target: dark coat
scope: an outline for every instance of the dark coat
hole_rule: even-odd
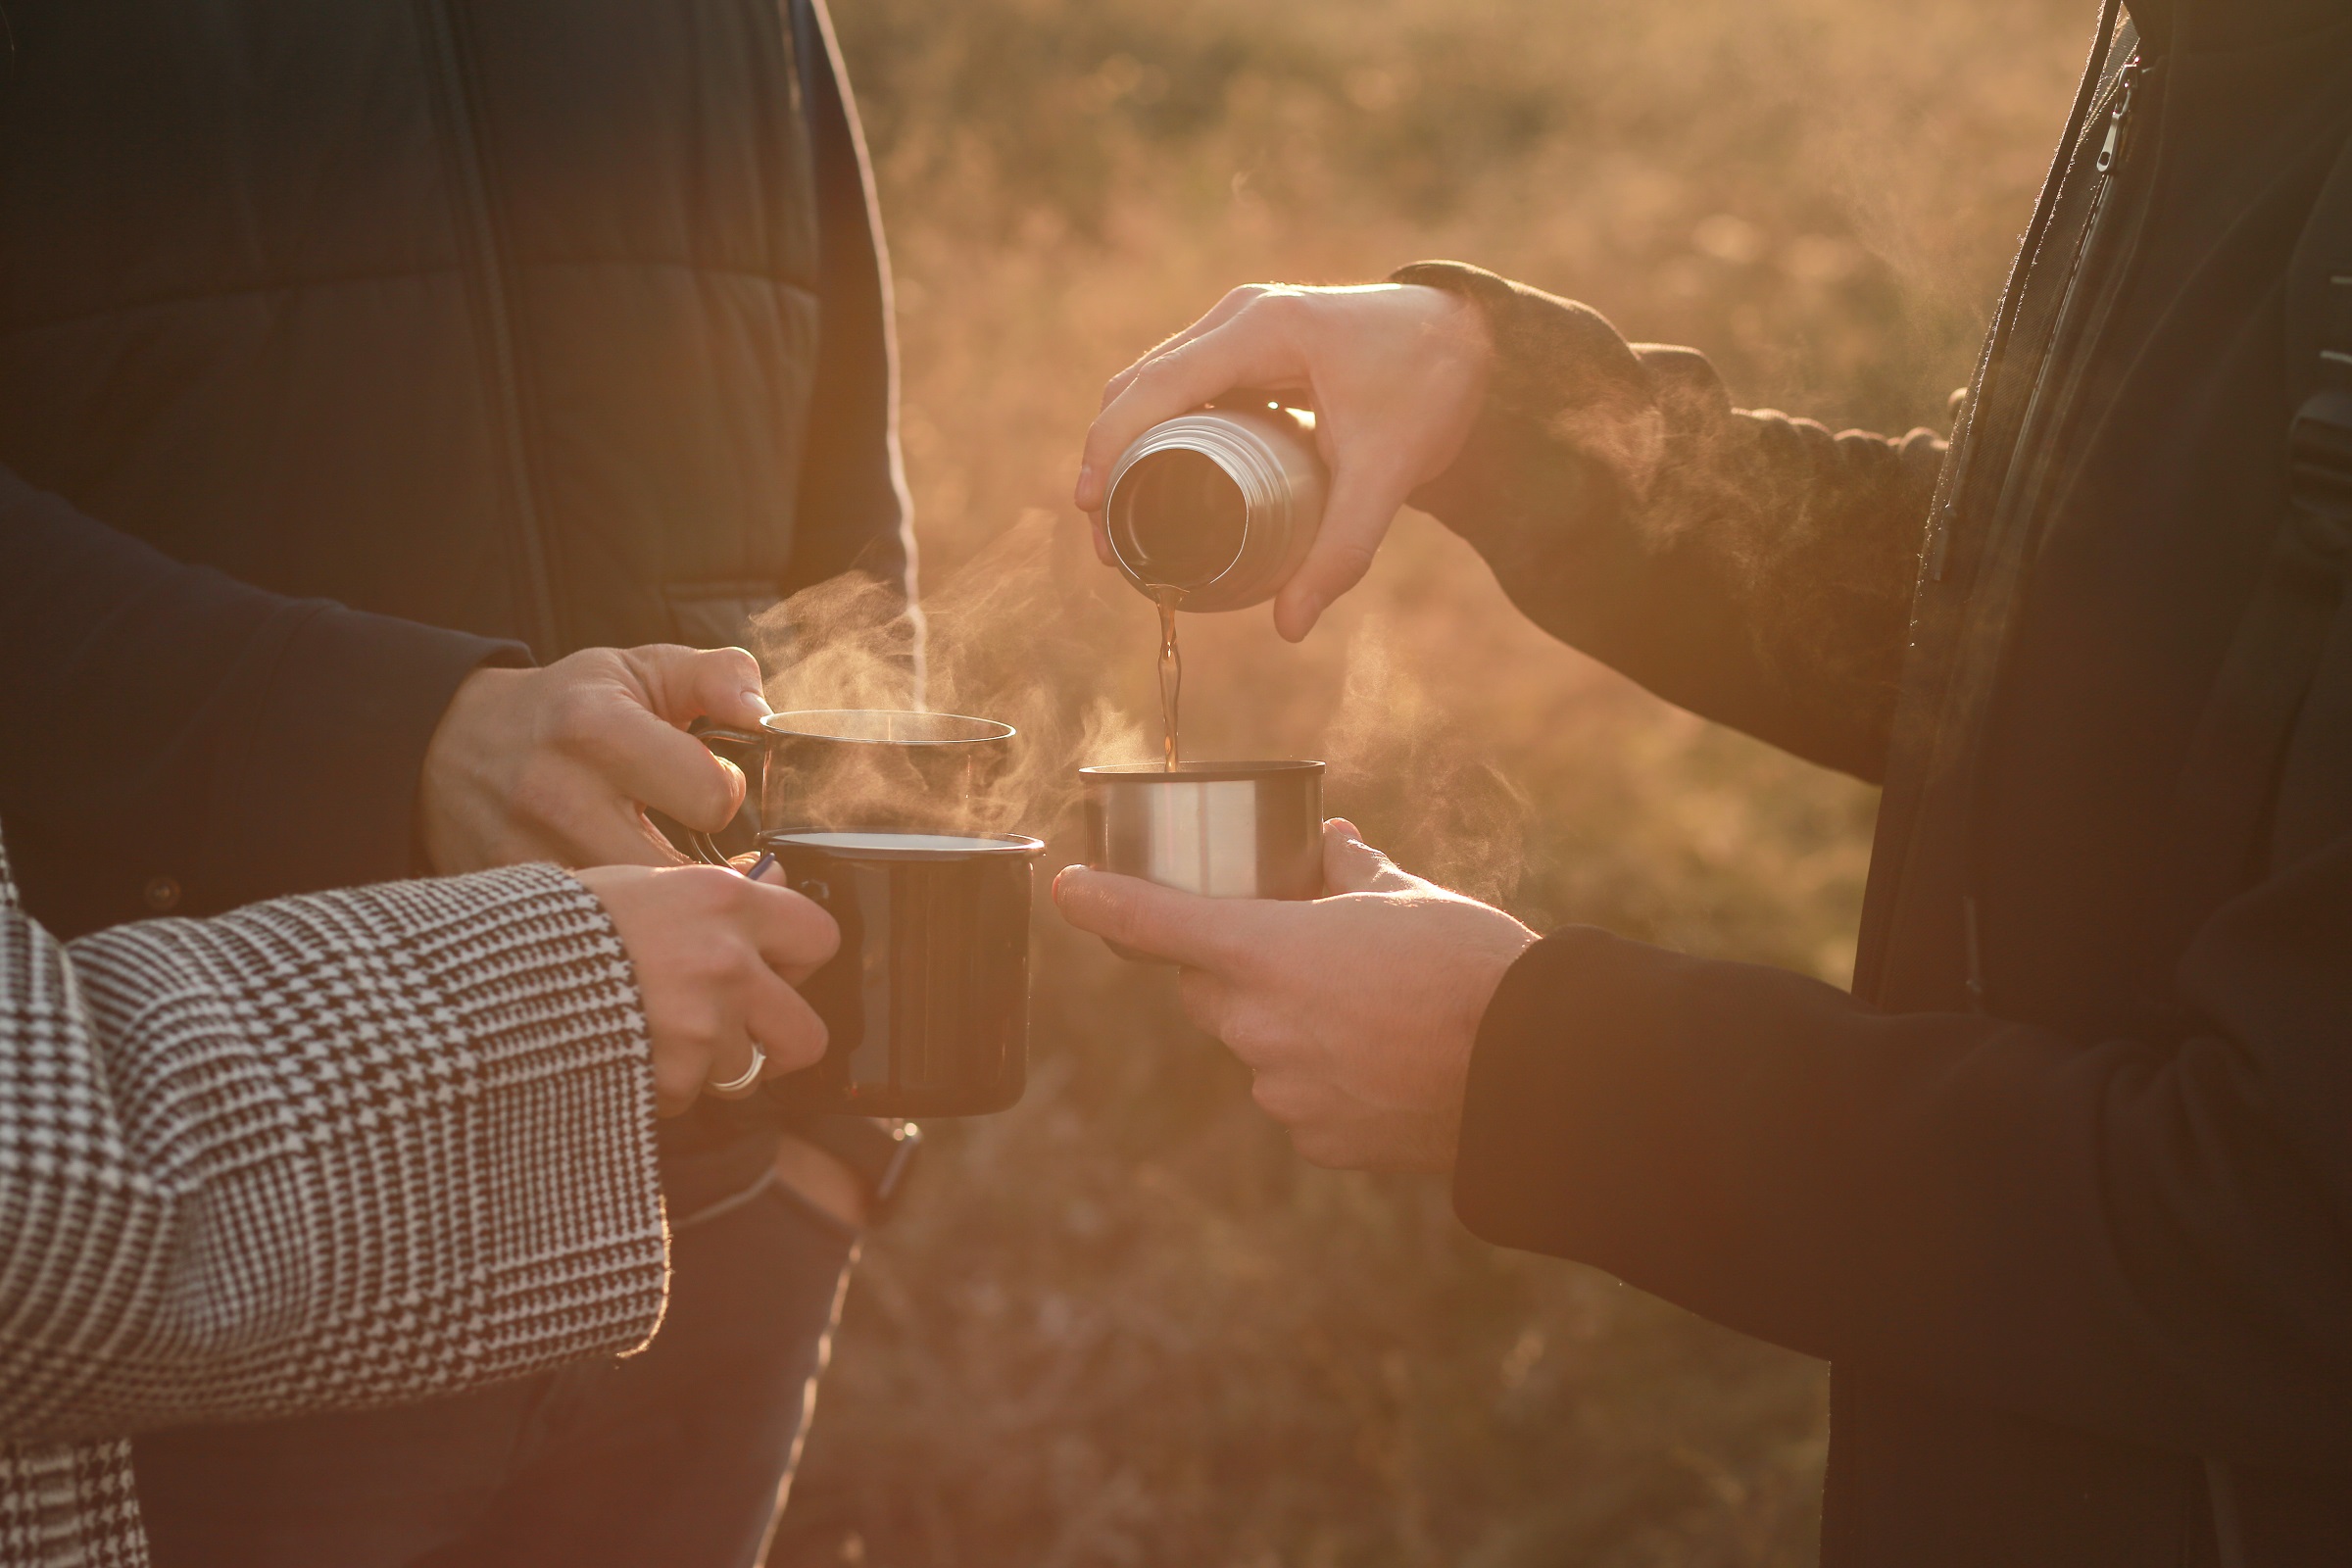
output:
[[[1928,431],[1893,441],[1733,409],[1713,370],[1689,350],[1631,350],[1590,311],[1461,270],[1407,270],[1482,300],[1505,354],[1494,400],[1460,465],[1421,499],[1480,547],[1514,599],[1543,624],[1696,710],[1886,785],[1854,994],[1783,972],[1689,957],[1575,928],[1532,948],[1494,999],[1473,1057],[1455,1193],[1463,1219],[1494,1241],[1581,1258],[1740,1328],[1834,1360],[1826,1564],[2145,1566],[2218,1561],[2217,1507],[2255,1565],[2352,1561],[2352,797],[2332,837],[2269,856],[2218,889],[2183,878],[2177,827],[2191,742],[2285,513],[2288,423],[2307,367],[2287,354],[2288,259],[2352,130],[2352,19],[2337,0],[2181,0],[2134,7],[2145,33],[2111,174],[2096,168],[2121,94],[2119,50],[2082,138],[2059,159],[2054,218],[2001,304],[2009,348],[1974,389],[1949,462]],[[2352,747],[2352,712],[2312,710],[2316,753]]]
[[[234,585],[183,574],[173,599],[146,557],[116,593],[9,617],[0,656],[22,670],[17,639],[74,631],[83,662],[53,690],[10,689],[0,804],[29,907],[56,928],[76,932],[163,908],[203,913],[273,894],[408,873],[417,765],[457,681],[502,647],[548,658],[590,644],[742,642],[749,615],[853,564],[904,583],[911,556],[896,461],[886,290],[860,149],[820,11],[810,1],[534,0],[501,6],[380,0],[293,9],[240,0],[10,0],[0,93],[0,466],[111,528],[254,587],[349,608],[271,610],[270,638],[206,636]],[[0,474],[0,515],[7,553],[14,593],[61,579],[36,554],[69,532],[57,510]],[[336,711],[293,742],[287,704]]]

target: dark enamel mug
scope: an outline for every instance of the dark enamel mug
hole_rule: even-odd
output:
[[[782,867],[788,885],[827,909],[841,927],[840,952],[799,988],[830,1032],[821,1061],[781,1081],[788,1101],[814,1109],[881,1117],[918,1118],[982,1114],[1006,1108],[1018,1101],[1025,1085],[1032,869],[1044,844],[1021,836],[860,830],[763,833],[759,843]]]
[[[949,713],[887,710],[821,710],[773,713],[756,731],[705,726],[697,734],[712,751],[735,762],[747,774],[747,803],[756,834],[858,829],[952,832],[971,826],[974,808],[1007,764],[1017,731],[1001,721]],[[712,864],[726,861],[710,835],[694,834],[694,850]]]

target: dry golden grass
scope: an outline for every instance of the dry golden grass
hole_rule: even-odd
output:
[[[1421,256],[1455,255],[1593,302],[1635,338],[1694,343],[1716,356],[1743,399],[1886,429],[1940,421],[2027,211],[2085,44],[2092,7],[2040,0],[1936,9],[1831,0],[1298,0],[1282,7],[1233,0],[834,0],[877,158],[901,290],[906,445],[929,583],[947,592],[956,700],[971,709],[1152,713],[1152,611],[1095,567],[1064,503],[1077,439],[1104,375],[1244,279],[1358,280]],[[936,1156],[903,1217],[868,1247],[774,1564],[1230,1566],[1792,1564],[1812,1561],[1826,1395],[1819,1365],[1718,1330],[1584,1268],[1484,1249],[1452,1222],[1442,1186],[1310,1171],[1248,1104],[1246,1077],[1176,1015],[1165,976],[1120,964],[1045,914],[1037,927],[1033,1088],[1011,1114],[935,1129]],[[1194,755],[1330,756],[1330,799],[1407,863],[1548,921],[1587,920],[1681,948],[1847,975],[1873,795],[1667,709],[1521,622],[1471,551],[1426,519],[1407,516],[1368,582],[1300,649],[1280,644],[1258,612],[1188,624],[1188,742]],[[1042,797],[1027,826],[1070,849],[1069,823]]]

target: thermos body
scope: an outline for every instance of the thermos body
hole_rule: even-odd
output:
[[[1139,590],[1152,597],[1173,589],[1177,609],[1227,612],[1267,601],[1302,562],[1321,520],[1328,481],[1312,434],[1312,416],[1263,404],[1200,411],[1152,426],[1123,453],[1112,468],[1104,506],[1104,524],[1118,568]]]

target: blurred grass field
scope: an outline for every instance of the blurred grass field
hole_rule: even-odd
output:
[[[1714,355],[1742,401],[1886,430],[1943,423],[2056,134],[2095,7],[2042,0],[1920,9],[1837,0],[833,0],[880,177],[899,285],[906,458],[956,702],[975,710],[1153,713],[1152,609],[1096,567],[1065,503],[1077,441],[1104,376],[1243,280],[1362,281],[1418,257],[1456,256],[1592,302],[1635,339],[1691,343]],[[902,1216],[868,1245],[771,1564],[930,1568],[1786,1565],[1812,1562],[1827,1413],[1822,1366],[1711,1326],[1586,1268],[1486,1249],[1452,1221],[1443,1184],[1312,1171],[1249,1104],[1247,1075],[1181,1021],[1167,975],[1119,963],[1044,913],[1037,928],[1032,1089],[1013,1113],[932,1129],[935,1154]],[[1586,920],[1670,946],[1848,978],[1875,795],[1668,709],[1523,623],[1468,547],[1409,514],[1370,577],[1302,648],[1280,644],[1260,612],[1187,623],[1189,753],[1331,758],[1329,800],[1409,866],[1502,902],[1538,925]],[[1043,798],[1024,826],[1055,840],[1047,870],[1076,856],[1063,803]]]

